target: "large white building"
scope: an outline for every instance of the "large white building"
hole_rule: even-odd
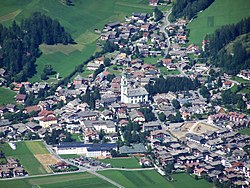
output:
[[[61,155],[62,154],[75,154],[84,155],[87,157],[108,157],[111,155],[110,152],[112,150],[117,150],[117,146],[115,143],[111,143],[93,144],[86,144],[79,142],[62,142],[54,148],[57,154]]]
[[[125,72],[122,73],[121,86],[121,102],[126,103],[130,103],[134,104],[139,103],[144,103],[148,101],[148,94],[147,90],[143,87],[133,88],[129,87],[128,81],[127,80],[127,76]]]

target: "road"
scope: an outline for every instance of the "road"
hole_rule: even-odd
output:
[[[170,42],[168,34],[166,30],[166,28],[169,24],[170,26],[170,23],[168,19],[168,18],[172,11],[172,7],[166,14],[164,14],[162,27],[160,29],[161,32],[164,33],[167,40],[167,48],[165,50],[165,55],[167,55],[169,51],[170,46]]]

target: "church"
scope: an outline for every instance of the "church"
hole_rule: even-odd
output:
[[[126,73],[124,72],[122,73],[121,84],[121,102],[126,103],[133,103],[131,104],[143,103],[148,102],[148,93],[146,89],[144,87],[132,88],[129,86]]]

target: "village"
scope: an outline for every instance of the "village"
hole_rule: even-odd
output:
[[[249,111],[250,107],[249,96],[242,95],[242,106],[237,104],[237,108],[228,107],[221,102],[227,98],[222,93],[233,88],[241,87],[245,85],[234,80],[227,74],[217,77],[218,68],[203,62],[199,55],[205,51],[208,41],[204,40],[201,47],[188,43],[188,35],[186,30],[187,20],[180,19],[174,23],[169,23],[167,15],[161,15],[154,11],[153,15],[145,13],[134,13],[126,18],[124,22],[107,23],[102,31],[95,31],[100,34],[99,43],[105,43],[107,48],[113,49],[110,53],[97,57],[86,65],[88,71],[92,73],[85,77],[79,73],[64,86],[59,86],[53,95],[46,96],[35,105],[30,104],[49,90],[51,86],[45,82],[33,84],[27,82],[13,83],[12,90],[17,92],[16,98],[16,104],[9,104],[0,107],[0,139],[4,142],[14,142],[24,140],[42,139],[56,155],[73,154],[78,154],[79,158],[71,159],[63,163],[58,163],[59,168],[70,168],[74,171],[79,169],[83,163],[98,165],[102,168],[111,168],[111,166],[94,161],[88,158],[105,158],[133,156],[140,156],[140,164],[145,167],[154,167],[162,175],[169,175],[171,180],[171,173],[186,171],[208,181],[230,182],[237,186],[250,186],[250,136],[242,134],[238,131],[250,127],[249,114],[243,112],[243,108]],[[0,166],[0,177],[24,176],[28,174],[14,158],[7,158],[7,163]],[[247,81],[250,81],[250,70],[242,70],[237,76]],[[169,82],[173,89],[166,89],[161,83]],[[4,70],[0,69],[0,77],[4,75]],[[155,87],[158,82],[159,87]]]

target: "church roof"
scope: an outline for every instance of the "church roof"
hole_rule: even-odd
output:
[[[146,89],[142,87],[139,88],[131,89],[128,90],[128,97],[134,97],[144,95],[148,95],[148,93]]]

